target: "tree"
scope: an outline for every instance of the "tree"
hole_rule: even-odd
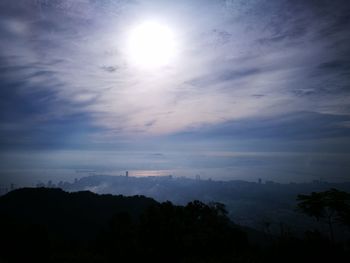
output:
[[[349,219],[350,205],[350,194],[346,192],[335,189],[331,189],[323,192],[312,192],[311,195],[298,195],[297,201],[299,202],[298,205],[299,210],[307,215],[315,218],[319,221],[324,221],[328,224],[330,233],[330,237],[332,242],[334,241],[334,236],[333,225],[336,221],[342,223],[346,225],[350,225]]]

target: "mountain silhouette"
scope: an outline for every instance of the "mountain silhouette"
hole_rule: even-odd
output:
[[[148,206],[158,204],[153,199],[142,196],[134,196],[130,197],[107,195],[100,195],[87,191],[69,193],[57,188],[23,188],[11,192],[0,198],[0,214],[6,215],[22,222],[44,225],[50,233],[56,236],[74,239],[86,239],[93,238],[97,233],[101,227],[106,226],[108,222],[115,214],[122,213],[128,213],[135,221]]]
[[[60,189],[48,188],[22,188],[0,197],[0,262],[10,263],[15,262],[72,262],[77,263],[104,262],[204,262],[307,262],[324,260],[338,262],[350,258],[349,249],[343,244],[335,244],[316,231],[309,231],[303,239],[295,237],[287,231],[278,237],[256,231],[238,226],[229,220],[225,206],[220,203],[205,204],[197,200],[190,202],[185,206],[175,205],[168,201],[161,203],[144,196],[126,196],[100,195],[86,191],[70,193]],[[260,244],[252,242],[248,235],[260,240]]]
[[[196,262],[206,258],[210,259],[231,257],[233,252],[240,248],[247,246],[246,234],[228,220],[224,206],[218,203],[214,203],[209,206],[199,201],[190,202],[187,206],[176,206],[169,202],[159,203],[152,199],[142,196],[129,197],[108,195],[99,195],[87,191],[71,193],[66,192],[60,189],[46,188],[23,188],[11,192],[4,196],[0,197],[0,230],[2,234],[0,240],[0,245],[5,251],[0,257],[9,262],[22,262],[29,259],[34,262],[60,262],[64,261],[81,262],[111,262],[115,260],[129,261],[138,261],[145,258],[151,259],[155,262],[162,262],[167,255],[176,252],[168,262],[178,262],[185,258],[190,258]]]

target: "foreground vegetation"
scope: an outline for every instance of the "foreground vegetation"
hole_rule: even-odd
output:
[[[170,202],[158,203],[152,199],[141,196],[130,197],[94,194],[90,192],[67,193],[59,189],[35,188],[28,188],[14,191],[0,198],[0,249],[0,262],[57,262],[236,262],[293,262],[320,261],[339,262],[350,259],[348,244],[335,242],[334,237],[312,230],[306,232],[304,237],[295,237],[289,232],[282,233],[278,237],[257,232],[255,237],[260,235],[263,239],[255,239],[247,228],[242,228],[232,223],[228,218],[224,205],[217,203],[205,204],[199,201],[193,201],[184,206],[176,206]],[[335,223],[348,224],[349,194],[335,190],[331,190],[320,194],[302,195],[298,197],[300,211],[314,217],[318,220],[327,219],[333,228]]]

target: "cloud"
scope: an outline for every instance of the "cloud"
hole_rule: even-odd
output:
[[[102,66],[101,68],[106,71],[112,73],[118,70],[118,66]]]
[[[309,140],[317,140],[333,138],[346,138],[350,132],[348,124],[350,119],[350,116],[344,115],[322,114],[310,112],[299,112],[298,114],[294,113],[284,114],[272,118],[270,117],[255,117],[237,121],[231,121],[217,125],[209,125],[202,127],[201,131],[193,131],[194,136],[198,138],[218,138],[223,137],[229,139],[261,139],[259,140],[271,139],[288,141]],[[188,136],[192,133],[188,133],[184,136]]]
[[[28,114],[27,118],[40,120],[41,125],[48,120],[67,118],[81,114],[89,117],[82,120],[93,127],[98,127],[113,135],[163,135],[201,128],[207,125],[220,125],[228,122],[267,116],[276,116],[306,111],[322,114],[349,115],[349,61],[340,58],[350,53],[347,30],[349,5],[344,1],[321,1],[316,4],[312,1],[221,1],[204,3],[200,1],[181,1],[162,3],[158,1],[139,1],[135,2],[115,1],[64,1],[4,1],[1,5],[0,32],[5,39],[0,45],[2,52],[1,68],[2,94],[16,85],[14,106],[27,99],[34,110]],[[154,72],[145,72],[130,64],[124,51],[125,33],[132,24],[151,16],[157,16],[158,11],[160,19],[174,27],[179,45],[178,60],[173,64]],[[13,117],[12,127],[16,127],[16,123],[23,123],[23,119]],[[14,110],[26,115],[25,106],[19,106],[22,110]],[[6,113],[11,116],[12,106],[7,106]]]

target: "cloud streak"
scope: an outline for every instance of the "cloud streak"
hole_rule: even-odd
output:
[[[109,1],[102,3],[67,1],[33,1],[3,2],[0,25],[2,34],[6,36],[1,48],[7,52],[2,67],[2,81],[15,85],[18,79],[23,81],[17,91],[21,94],[47,93],[48,99],[59,102],[45,108],[46,114],[59,117],[83,112],[90,114],[92,123],[117,134],[169,134],[208,124],[215,124],[250,117],[281,114],[300,111],[312,111],[320,113],[349,114],[349,61],[337,58],[349,53],[349,38],[346,32],[348,22],[348,5],[341,1],[330,2],[324,1],[316,6],[312,1],[233,1],[227,1],[203,5],[199,2],[188,3],[183,1],[161,5],[157,2],[139,1],[130,4],[122,1]],[[173,25],[180,45],[178,59],[175,63],[156,72],[144,72],[127,63],[127,55],[123,53],[123,47],[125,32],[142,17],[146,18],[153,15],[150,11],[155,7],[164,14],[172,14],[166,21]],[[202,14],[209,5],[212,11],[206,17]],[[21,16],[14,13],[14,7],[19,8]],[[261,95],[257,101],[255,94]],[[189,11],[181,12],[186,7]]]
[[[305,152],[342,154],[341,160],[348,158],[350,124],[350,6],[348,1],[277,0],[167,1],[132,1],[110,0],[106,1],[70,0],[51,1],[3,0],[0,5],[0,144],[2,151],[22,149],[53,150],[73,150],[66,156],[59,156],[64,164],[76,149],[90,151],[88,159],[98,151],[132,151],[158,152],[165,158],[161,161],[142,156],[141,165],[134,168],[168,169],[198,168],[207,162],[209,169],[247,165],[246,158],[234,159],[236,152],[265,153],[275,152],[271,160],[283,152]],[[156,70],[141,69],[131,63],[126,50],[126,36],[133,27],[148,19],[161,21],[173,29],[177,44],[177,56],[173,62]],[[131,155],[121,159],[120,163],[131,163]],[[259,156],[252,162],[265,162],[267,158]],[[106,166],[113,166],[114,157],[109,157]],[[213,157],[213,153],[224,152],[230,155]],[[103,158],[97,160],[96,168],[102,166]],[[181,157],[184,152],[190,152],[186,158]],[[151,168],[143,162],[155,163]],[[197,157],[201,149],[205,155]],[[288,168],[289,157],[284,159]],[[273,166],[269,159],[267,167]],[[338,157],[332,157],[335,164]]]

